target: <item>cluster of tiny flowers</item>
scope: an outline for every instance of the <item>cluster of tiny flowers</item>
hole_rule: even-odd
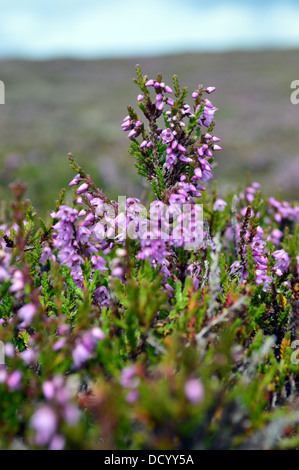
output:
[[[259,226],[258,226],[254,237],[252,243],[252,248],[253,258],[256,264],[256,284],[260,285],[261,283],[263,286],[263,290],[266,292],[270,290],[272,279],[267,273],[268,265],[268,259],[264,252],[265,247],[266,243],[263,239],[264,235],[263,229]]]
[[[129,390],[126,397],[126,401],[129,403],[134,403],[139,398],[139,394],[137,388],[140,382],[140,378],[139,378],[137,373],[136,366],[132,365],[133,366],[128,366],[123,369],[121,373],[120,379],[120,383],[122,387],[123,387]]]
[[[59,428],[61,420],[70,426],[77,424],[80,418],[80,412],[77,406],[73,403],[73,399],[78,390],[78,384],[70,379],[66,379],[60,375],[56,375],[53,379],[45,381],[42,386],[43,394],[45,398],[46,402],[39,407],[32,416],[30,422],[30,426],[34,433],[34,443],[38,446],[44,447],[47,446],[49,450],[62,450],[65,445],[65,437],[59,432]]]
[[[77,209],[62,205],[57,212],[51,214],[52,218],[59,221],[53,225],[54,232],[52,236],[53,247],[57,250],[59,262],[69,268],[71,275],[78,287],[82,288],[84,279],[82,265],[86,259],[90,259],[92,268],[91,277],[96,270],[102,272],[107,269],[104,258],[98,254],[99,250],[107,246],[107,242],[103,243],[99,242],[94,224],[95,217],[93,213],[82,210],[79,213]],[[108,305],[109,295],[105,287],[101,286],[95,290],[94,295],[95,299],[100,301],[101,305]],[[47,258],[51,256],[56,259],[49,247],[46,247],[40,261],[43,262]],[[86,219],[82,220],[83,216]]]
[[[289,221],[296,223],[298,223],[299,219],[299,206],[292,207],[287,201],[280,202],[271,196],[268,200],[268,206],[269,214],[272,214],[274,216],[274,220],[279,224],[282,224]]]
[[[154,88],[156,92],[155,104],[150,104],[148,113],[150,114],[154,107],[154,118],[157,119],[164,109],[164,105],[169,105],[170,109],[164,112],[164,118],[168,125],[166,129],[156,128],[157,141],[161,140],[166,152],[165,162],[166,170],[170,171],[180,164],[178,179],[171,187],[169,202],[183,204],[187,201],[195,203],[193,197],[201,197],[201,191],[205,190],[204,184],[213,177],[211,164],[208,160],[213,156],[213,151],[222,150],[217,143],[221,140],[209,132],[203,133],[201,137],[196,143],[190,139],[186,130],[189,124],[184,121],[197,119],[197,126],[210,128],[214,119],[214,115],[218,108],[213,106],[210,100],[201,98],[202,92],[211,93],[215,91],[215,87],[209,87],[205,89],[201,87],[191,95],[195,101],[193,112],[189,104],[183,103],[178,107],[172,98],[164,97],[164,93],[172,93],[172,89],[161,81],[155,80],[148,80],[144,86]],[[142,135],[141,149],[145,158],[149,158],[153,145],[152,136],[146,133],[143,123],[137,115],[133,114],[126,116],[122,125],[123,130],[129,132],[128,137],[136,139],[140,135]],[[185,171],[184,166],[193,162],[192,175]],[[137,98],[138,102],[150,98],[141,93]]]
[[[273,269],[276,275],[280,276],[288,272],[290,264],[290,258],[287,252],[283,249],[276,251],[272,253],[273,258],[277,261]]]
[[[18,297],[22,296],[25,283],[23,274],[21,270],[16,266],[12,262],[12,255],[7,251],[0,249],[0,282],[1,284],[6,281],[10,282],[9,292],[13,294],[18,298]]]
[[[98,341],[103,340],[105,336],[101,328],[95,326],[90,330],[86,332],[79,338],[77,338],[75,346],[72,353],[73,361],[75,368],[78,369],[82,367],[89,359],[91,359],[98,343]]]
[[[272,241],[278,248],[281,244],[284,233],[277,227],[271,230],[267,237],[264,236],[264,230],[258,225],[252,241],[251,246],[253,255],[253,259],[255,263],[256,283],[263,286],[265,292],[269,291],[274,280],[268,273],[268,257],[269,253],[264,252],[267,241]],[[268,212],[273,215],[276,222],[282,224],[286,221],[293,222],[297,222],[298,218],[298,207],[293,207],[287,202],[277,202],[274,198],[270,198],[268,202]],[[280,249],[273,252],[272,255],[276,263],[272,270],[273,273],[278,276],[288,273],[290,265],[290,256],[284,249]],[[253,183],[247,188],[245,192],[240,194],[240,199],[250,203],[254,201],[257,191],[260,187],[259,183]],[[247,263],[243,266],[240,265],[240,261],[235,261],[231,266],[231,273],[239,273],[241,281],[247,277],[246,267]],[[233,233],[231,225],[225,232],[225,239],[229,240],[233,240]],[[236,235],[237,242],[240,238],[240,223],[236,223]],[[245,207],[240,210],[241,215],[245,215],[247,208]],[[268,215],[265,220],[270,225],[272,221]],[[254,215],[259,218],[261,214],[258,213]],[[214,210],[217,210],[217,205],[215,202]],[[299,264],[297,264],[297,269],[299,272]],[[297,263],[299,263],[299,257],[297,257]],[[253,211],[251,211],[251,218],[253,215]],[[247,230],[247,238],[249,234]]]
[[[0,364],[0,384],[6,384],[6,385],[10,391],[17,391],[21,389],[22,387],[22,383],[23,372],[17,369],[16,369],[10,373],[9,374],[4,365]],[[7,349],[6,347],[5,353],[6,357],[9,357],[8,347]]]

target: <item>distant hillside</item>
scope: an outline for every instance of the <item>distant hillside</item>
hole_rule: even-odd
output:
[[[129,141],[120,126],[128,105],[136,105],[137,88],[131,80],[135,73],[135,64],[139,62],[145,73],[152,77],[161,71],[165,82],[170,83],[174,73],[179,76],[181,84],[190,87],[190,103],[192,102],[191,93],[199,83],[217,86],[217,91],[210,97],[217,108],[215,134],[221,138],[222,152],[217,153],[219,166],[215,172],[220,192],[245,182],[249,171],[252,179],[260,181],[269,194],[277,195],[281,188],[284,198],[296,198],[298,194],[299,162],[299,107],[290,103],[290,83],[299,77],[299,51],[264,51],[260,52],[239,52],[215,54],[190,54],[175,56],[118,60],[80,61],[64,59],[43,62],[9,61],[0,61],[0,79],[4,81],[6,89],[6,104],[0,107],[0,172],[1,196],[5,195],[8,184],[16,178],[22,178],[29,186],[28,194],[36,207],[43,211],[51,209],[61,187],[66,186],[73,173],[68,168],[66,156],[69,151],[91,172],[95,179],[113,198],[119,194],[140,196],[145,189],[141,186],[128,153]]]

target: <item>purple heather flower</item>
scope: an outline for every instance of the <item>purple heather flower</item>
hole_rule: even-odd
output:
[[[173,152],[172,152],[166,155],[166,162],[167,168],[168,170],[172,168],[172,166],[177,164],[177,155]]]
[[[145,140],[140,144],[140,148],[145,148],[143,147],[147,146],[148,142],[148,140]]]
[[[34,317],[36,313],[36,307],[34,304],[30,303],[25,305],[18,311],[18,316],[22,321],[22,323],[18,326],[21,328],[25,328],[31,326]]]
[[[38,352],[32,349],[27,349],[20,353],[20,356],[23,361],[26,365],[29,365],[36,364],[38,356]]]
[[[207,87],[204,91],[208,93],[209,94],[213,93],[216,89],[216,87],[212,86],[211,87]]]
[[[162,143],[165,144],[172,142],[174,140],[174,136],[172,130],[168,128],[161,132]]]
[[[163,95],[159,93],[158,95],[157,93],[156,100],[156,105],[157,109],[161,111],[163,109],[164,105],[163,99]]]
[[[167,85],[165,85],[164,90],[166,92],[171,94],[172,92],[173,94],[173,90]]]
[[[6,383],[7,377],[7,372],[5,368],[6,367],[1,364],[0,367],[0,384],[2,384]]]
[[[55,343],[52,348],[54,350],[52,351],[57,351],[61,349],[65,346],[66,342],[66,338],[64,337],[61,338],[57,341]]]
[[[77,174],[72,180],[69,184],[70,188],[71,186],[75,186],[78,185],[80,180],[81,176],[80,174]]]
[[[287,252],[283,249],[276,251],[272,254],[273,258],[277,260],[277,262],[274,267],[273,269],[276,274],[280,276],[285,273],[287,273],[290,265],[290,258]]]
[[[20,370],[15,370],[9,375],[6,381],[7,384],[10,389],[14,391],[19,390],[21,387],[21,381],[23,374]]]
[[[139,379],[136,380],[136,370],[134,366],[126,366],[121,372],[120,383],[122,387],[129,388],[136,388],[139,382]]]
[[[65,437],[59,434],[56,434],[52,439],[49,445],[48,449],[51,450],[60,451],[58,450],[63,450],[65,446]]]
[[[91,358],[91,353],[86,348],[83,344],[80,343],[75,346],[75,347],[72,354],[74,365],[78,370],[87,360]]]
[[[58,420],[56,415],[54,411],[51,407],[47,405],[43,405],[35,412],[31,418],[30,422],[30,426],[35,432],[35,442],[38,446],[42,446],[48,444],[53,437],[57,429],[58,424]]]
[[[139,102],[143,100],[144,99],[144,95],[143,94],[139,94],[137,97],[137,101]]]
[[[74,405],[70,403],[66,403],[65,405],[64,403],[63,414],[64,418],[69,425],[76,425],[80,418],[80,412],[78,408]]]
[[[91,336],[97,340],[103,340],[105,337],[105,335],[100,327],[93,327],[91,331]]]
[[[215,151],[219,151],[222,150],[222,147],[218,145],[214,144],[216,145],[213,145],[212,149]]]
[[[10,343],[6,343],[4,347],[5,356],[11,358],[15,356],[15,349],[12,343],[8,342]]]
[[[167,97],[166,99],[166,103],[170,106],[173,106],[174,104],[174,100],[171,98]]]
[[[139,394],[137,390],[133,389],[129,391],[126,396],[126,402],[130,404],[134,403],[138,400],[139,396]]]
[[[272,278],[266,274],[266,273],[264,270],[256,269],[256,281],[255,279],[256,284],[260,285],[261,283],[263,286],[263,290],[267,293],[270,289],[272,281]]]
[[[110,295],[106,287],[105,286],[101,286],[94,291],[94,296],[97,301],[100,305],[102,307],[109,307],[110,305]]]
[[[12,283],[9,289],[9,292],[13,293],[22,290],[24,287],[24,281],[22,272],[20,270],[16,270],[13,275],[12,282]]]
[[[209,100],[205,100],[206,102],[203,112],[203,113],[200,117],[200,119],[202,122],[204,126],[209,127],[213,121],[215,112],[219,109],[213,106]]]
[[[55,387],[53,381],[48,380],[44,382],[42,386],[43,393],[45,397],[47,400],[51,400],[54,397],[55,393]]]
[[[204,395],[204,388],[202,383],[199,379],[193,378],[190,379],[189,378],[185,384],[184,390],[185,394],[185,395],[188,401],[193,404],[197,404],[201,402],[202,402]]]
[[[225,207],[227,206],[227,203],[222,199],[217,199],[214,204],[213,209],[215,211],[223,212]]]
[[[137,135],[137,131],[134,129],[132,129],[129,133],[127,137],[130,138],[135,137]]]
[[[86,183],[84,183],[78,188],[77,193],[78,196],[84,193],[88,190],[89,186],[88,183],[84,182]]]

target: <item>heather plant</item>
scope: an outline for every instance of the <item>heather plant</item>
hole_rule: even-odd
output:
[[[212,184],[215,152],[221,150],[218,137],[214,135],[216,106],[207,98],[216,88],[199,85],[190,97],[175,76],[171,87],[163,82],[161,74],[155,79],[148,79],[137,65],[138,113],[130,106],[121,126],[131,142],[130,151],[138,173],[147,180],[152,193],[147,203],[133,197],[110,200],[69,154],[69,163],[76,173],[69,186],[73,192],[73,204],[65,204],[66,190],[62,191],[51,214],[50,225],[37,217],[29,201],[24,199],[25,187],[18,181],[11,186],[13,201],[0,226],[0,339],[3,345],[4,363],[0,365],[0,445],[2,449],[179,449],[297,449],[299,444],[298,379],[297,343],[299,304],[299,208],[297,204],[264,197],[259,184],[252,182],[237,194],[218,195],[216,183]]]

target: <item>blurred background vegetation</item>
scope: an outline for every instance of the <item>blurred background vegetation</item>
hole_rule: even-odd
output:
[[[260,181],[267,194],[288,199],[296,199],[298,195],[299,157],[299,107],[290,103],[290,84],[298,76],[299,50],[280,50],[276,51],[250,51],[200,54],[194,53],[156,57],[91,60],[58,59],[54,60],[0,60],[1,78],[6,85],[6,104],[0,108],[0,198],[7,199],[9,183],[20,178],[28,185],[27,195],[40,215],[45,216],[52,208],[61,188],[67,186],[74,173],[68,167],[67,154],[71,151],[78,161],[111,198],[115,198],[119,195],[138,197],[144,196],[146,189],[134,169],[133,161],[128,153],[129,141],[120,126],[127,112],[126,107],[131,104],[137,109],[136,97],[138,90],[132,79],[135,75],[135,65],[138,61],[148,77],[155,77],[160,71],[163,75],[163,80],[171,85],[173,75],[178,74],[181,85],[189,87],[189,102],[192,103],[191,93],[201,83],[207,86],[216,86],[217,90],[210,98],[217,107],[215,133],[221,140],[222,151],[215,154],[218,164],[215,173],[220,195],[229,188],[235,189],[249,179]]]

